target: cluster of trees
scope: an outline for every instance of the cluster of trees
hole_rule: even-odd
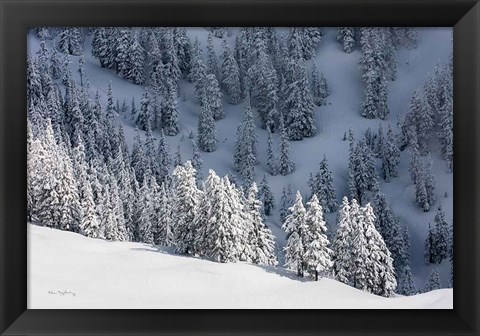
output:
[[[318,275],[332,274],[340,281],[369,292],[387,297],[392,295],[397,285],[392,256],[382,237],[375,227],[376,216],[372,207],[368,204],[362,208],[354,198],[351,202],[345,197],[339,211],[337,233],[331,247],[326,234],[327,229],[323,214],[323,210],[316,195],[313,195],[305,210],[301,195],[297,192],[295,203],[290,209],[283,226],[287,234],[287,244],[285,248],[285,263],[286,267],[297,271],[299,276],[304,276],[304,272],[314,275],[318,280]]]
[[[428,233],[425,242],[425,260],[426,264],[439,264],[448,257],[451,259],[453,258],[453,232],[451,228],[448,224],[445,218],[445,214],[441,207],[439,207],[434,218],[434,225],[428,224]]]
[[[360,65],[364,72],[363,77],[365,85],[365,98],[361,108],[363,117],[371,119],[376,118],[385,119],[389,113],[388,100],[389,89],[388,82],[396,79],[397,66],[396,55],[397,49],[403,46],[410,48],[416,46],[418,38],[418,33],[415,29],[409,28],[391,28],[387,29],[379,27],[368,27],[360,28],[355,39],[355,30],[350,27],[341,27],[338,31],[338,39],[344,46],[345,52],[350,52],[355,44],[355,40],[359,40],[361,48],[362,54]]]
[[[345,197],[340,208],[338,216],[338,224],[337,233],[333,244],[334,256],[334,270],[338,280],[347,283],[351,283],[355,287],[380,295],[386,296],[390,296],[396,288],[397,284],[393,262],[393,258],[382,237],[375,227],[376,216],[372,207],[368,203],[365,207],[361,207],[355,198],[350,201]]]
[[[295,202],[293,206],[289,208],[289,212],[282,227],[285,231],[287,235],[287,243],[284,248],[285,254],[285,266],[289,269],[296,270],[298,275],[303,277],[305,271],[314,276],[316,280],[321,276],[330,274],[333,265],[332,258],[333,254],[329,247],[329,241],[326,234],[327,230],[326,223],[323,217],[323,210],[316,195],[313,196],[305,209],[300,192],[297,192]]]
[[[402,134],[402,149],[408,146],[411,148],[418,147],[413,150],[422,156],[426,156],[430,150],[430,139],[437,138],[441,145],[442,155],[447,164],[448,172],[452,173],[453,167],[453,59],[452,55],[448,64],[444,67],[436,67],[434,74],[428,76],[424,85],[422,91],[416,91],[413,95],[410,102],[409,110],[401,124]]]
[[[384,27],[381,29],[387,30],[389,35],[388,36],[390,39],[389,43],[392,43],[395,48],[404,47],[408,49],[412,49],[418,47],[419,37],[419,32],[416,28],[408,27]],[[360,41],[363,28],[353,27],[337,27],[337,41],[342,44],[343,48],[346,53],[351,53],[358,45]]]
[[[333,184],[333,180],[332,173],[329,168],[326,156],[325,155],[320,163],[319,169],[315,175],[310,174],[310,178],[308,183],[311,190],[311,196],[316,195],[324,211],[328,213],[336,211],[337,207],[337,202],[334,188]]]
[[[409,106],[409,110],[401,124],[401,144],[403,149],[408,146],[410,158],[409,169],[412,180],[416,187],[416,203],[425,211],[429,211],[437,200],[435,178],[433,174],[433,163],[430,157],[431,139],[437,137],[441,146],[442,156],[447,164],[447,172],[452,172],[453,168],[453,72],[452,56],[449,63],[443,68],[437,67],[434,74],[428,76],[422,91],[416,91],[413,95]]]
[[[206,61],[198,39],[192,45],[184,28],[148,28],[40,29],[35,33],[42,38],[37,57],[29,56],[27,64],[28,126],[28,219],[45,225],[110,240],[137,241],[174,247],[177,252],[206,257],[221,262],[247,261],[272,266],[277,264],[275,240],[265,221],[276,205],[265,175],[257,190],[255,171],[259,158],[254,112],[258,113],[260,124],[268,133],[267,166],[271,175],[287,175],[296,169],[290,155],[289,141],[313,136],[317,131],[314,113],[315,105],[325,105],[329,90],[326,80],[314,63],[309,81],[304,61],[311,59],[322,36],[320,28],[296,28],[280,36],[271,28],[241,28],[233,49],[227,44],[227,29],[212,28],[208,38]],[[323,213],[337,211],[337,200],[326,156],[309,182],[311,197],[305,210],[300,193],[294,200],[291,185],[284,188],[280,204],[280,217],[287,235],[286,267],[314,277],[333,275],[342,281],[379,295],[390,296],[398,283],[397,292],[408,295],[417,293],[410,269],[410,243],[407,228],[402,229],[379,188],[375,159],[381,159],[381,175],[387,183],[398,174],[399,145],[390,125],[385,138],[381,126],[375,135],[369,128],[363,139],[355,145],[352,131],[350,135],[348,188],[352,201],[344,200],[339,213],[337,234],[331,247]],[[431,163],[424,165],[422,156],[428,155],[428,139],[436,132],[441,140],[443,157],[451,164],[452,90],[450,65],[428,78],[423,97],[415,96],[402,126],[401,146],[410,150],[410,171],[417,188],[417,203],[427,212],[435,202],[435,183]],[[395,76],[395,49],[416,37],[406,29],[380,31],[375,28],[355,28],[343,27],[338,36],[348,53],[355,47],[355,41],[360,40],[363,52],[362,65],[372,93],[371,117],[386,117],[386,82]],[[74,78],[69,55],[81,55],[85,35],[92,33],[92,52],[102,66],[114,70],[121,77],[146,87],[138,108],[132,98],[130,114],[138,127],[131,151],[127,147],[119,117],[128,115],[127,103],[115,100],[112,85],[108,88],[106,106],[102,106],[99,93],[92,99],[88,93],[89,83],[81,56],[78,65],[78,83]],[[231,176],[219,177],[212,170],[204,182],[201,177],[202,161],[200,152],[216,151],[215,121],[224,118],[222,95],[233,105],[247,100],[243,120],[238,128],[234,154],[234,166],[245,183],[242,189]],[[179,148],[172,159],[165,137],[179,134],[178,92],[181,77],[191,81],[199,108],[197,137],[191,132],[193,155],[191,161],[183,162]],[[451,232],[439,213],[425,245],[429,263],[439,263],[447,257],[453,258]],[[48,50],[45,40],[58,31],[54,45],[65,55],[62,63],[56,48]],[[216,59],[213,37],[223,39],[221,60]],[[151,133],[159,130],[158,139]]]
[[[173,196],[170,200],[173,209],[173,215],[168,218],[173,225],[173,242],[177,252],[203,256],[219,262],[247,261],[259,264],[275,266],[277,262],[274,237],[264,221],[261,209],[263,203],[259,200],[257,186],[254,181],[245,192],[230,182],[228,175],[222,178],[218,177],[214,171],[210,170],[207,178],[201,188],[197,188],[195,175],[196,171],[188,160],[185,164],[176,167],[173,173]]]

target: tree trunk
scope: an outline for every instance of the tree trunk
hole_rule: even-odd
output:
[[[316,269],[315,274],[315,281],[318,281],[318,272]]]

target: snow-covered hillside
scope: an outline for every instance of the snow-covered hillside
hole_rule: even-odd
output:
[[[348,161],[349,143],[342,138],[350,128],[358,142],[368,127],[375,132],[381,124],[385,133],[389,125],[399,134],[398,123],[408,111],[410,100],[415,90],[421,90],[427,75],[434,72],[436,65],[445,66],[452,51],[451,28],[421,28],[418,48],[410,50],[403,48],[398,50],[397,79],[389,84],[389,102],[390,113],[385,120],[363,118],[360,106],[364,99],[364,85],[359,64],[361,53],[359,46],[351,53],[346,53],[336,38],[337,28],[325,28],[323,38],[316,48],[315,57],[305,63],[309,75],[313,61],[325,76],[330,90],[326,105],[314,108],[318,131],[315,136],[298,141],[290,141],[291,158],[296,164],[296,171],[286,176],[270,176],[267,166],[267,131],[261,128],[257,111],[255,111],[259,163],[255,168],[257,184],[266,175],[275,198],[276,208],[266,220],[276,239],[280,268],[271,268],[241,264],[223,265],[188,257],[177,256],[150,246],[134,243],[120,243],[89,239],[70,233],[65,233],[31,226],[30,303],[33,307],[53,307],[58,304],[73,307],[132,308],[202,306],[271,307],[374,308],[451,307],[452,290],[443,290],[417,296],[413,299],[404,298],[384,299],[367,294],[325,278],[319,283],[303,281],[283,269],[283,248],[286,243],[279,216],[282,189],[290,183],[294,194],[298,189],[305,199],[311,195],[307,183],[310,173],[317,173],[319,163],[325,154],[332,173],[336,196],[339,204],[343,196],[348,196]],[[398,176],[388,183],[379,178],[380,189],[385,195],[394,214],[408,228],[411,238],[411,267],[416,288],[422,290],[432,269],[438,267],[442,287],[447,287],[450,276],[450,264],[447,259],[439,265],[426,265],[424,259],[424,245],[428,230],[428,223],[433,223],[437,205],[441,205],[449,226],[453,221],[453,175],[447,173],[447,166],[441,156],[437,139],[432,139],[431,143],[437,202],[429,212],[423,212],[415,202],[415,187],[408,171],[409,155],[407,149],[401,153]],[[215,122],[217,150],[210,153],[202,152],[203,167],[201,173],[205,179],[209,169],[214,169],[218,175],[236,174],[233,163],[237,128],[243,117],[246,104],[231,105],[223,98],[225,118]],[[138,111],[145,87],[133,84],[119,77],[114,71],[101,67],[98,59],[91,55],[92,36],[87,36],[83,46],[85,76],[90,84],[88,90],[92,100],[98,90],[104,108],[107,104],[107,90],[111,82],[114,97],[121,103],[125,100],[130,114],[130,102],[134,97]],[[182,79],[179,84],[179,135],[166,137],[172,157],[179,148],[184,161],[192,158],[192,143],[188,136],[192,131],[196,135],[200,109],[194,98],[194,84]],[[127,145],[132,148],[135,134],[135,121],[129,115],[118,117],[124,128]],[[192,42],[197,38],[206,57],[208,29],[203,28],[187,28],[187,34]],[[28,36],[28,50],[33,55],[40,49],[40,41],[32,31]],[[69,55],[74,80],[79,81],[78,64],[80,57]],[[78,291],[77,297],[48,294],[49,289]],[[337,212],[325,214],[331,232],[335,231]],[[222,54],[222,39],[212,38],[217,56]],[[238,29],[232,28],[228,40],[233,47]],[[275,147],[279,144],[279,135],[274,133]],[[54,41],[46,40],[47,47],[51,49]],[[376,159],[376,167],[380,170],[381,161]],[[181,298],[170,294],[183,292]],[[157,129],[153,134],[157,138],[161,135]],[[125,293],[126,288],[137,292]],[[66,264],[67,258],[76,259]],[[248,283],[244,289],[240,283]],[[62,89],[61,80],[56,80]],[[144,139],[145,132],[139,131]]]
[[[388,298],[373,295],[329,279],[323,279],[318,282],[302,281],[293,273],[282,269],[241,263],[223,264],[201,259],[176,255],[170,250],[140,243],[114,242],[89,238],[77,234],[28,224],[28,309],[80,308],[121,309],[198,308],[264,308],[281,309],[285,308],[372,309],[378,308],[407,309],[429,308],[448,309],[453,308],[453,289],[443,289],[408,297],[396,296]]]

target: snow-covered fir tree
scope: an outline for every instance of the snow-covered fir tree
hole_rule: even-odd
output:
[[[166,85],[166,91],[165,96],[162,102],[161,110],[162,120],[162,126],[166,136],[173,136],[178,134],[179,130],[178,120],[179,116],[179,112],[177,98],[177,93],[176,84],[172,81]]]
[[[295,170],[295,164],[290,158],[290,146],[286,130],[284,126],[283,120],[281,120],[280,125],[280,135],[281,139],[280,148],[280,154],[278,164],[278,170],[281,175],[285,176],[291,173]]]
[[[100,237],[101,233],[100,228],[100,221],[96,212],[96,207],[93,196],[93,192],[88,177],[88,168],[83,144],[81,139],[77,141],[77,145],[72,151],[74,168],[77,172],[76,181],[78,189],[79,201],[79,210],[81,211],[81,215],[79,225],[79,231],[83,234],[89,237],[96,238]]]
[[[247,192],[246,208],[248,209],[248,213],[253,226],[252,242],[254,255],[252,261],[257,264],[272,266],[276,266],[277,260],[275,250],[275,242],[274,237],[271,231],[267,226],[262,216],[261,209],[262,203],[258,198],[258,190],[255,182],[253,182]]]
[[[288,187],[284,186],[282,192],[281,202],[280,213],[280,219],[281,223],[284,223],[286,218],[288,214],[288,209],[293,205],[294,201],[291,184],[289,184]]]
[[[221,77],[221,86],[225,93],[228,98],[229,103],[234,104],[239,104],[241,100],[240,74],[238,65],[233,53],[226,39],[224,39],[222,44],[223,48],[222,62]]]
[[[145,131],[150,128],[155,126],[154,120],[154,116],[152,100],[149,93],[146,89],[142,96],[140,109],[137,117],[136,118],[136,124],[140,129]]]
[[[315,61],[312,66],[311,85],[311,90],[313,98],[314,103],[318,106],[326,105],[326,98],[328,97],[329,93],[327,82],[323,73],[320,74],[318,70]]]
[[[403,268],[407,266],[409,262],[405,249],[407,248],[405,245],[403,232],[402,232],[398,218],[394,216],[393,212],[390,208],[385,196],[382,192],[378,192],[374,200],[374,206],[376,218],[375,222],[375,226],[381,235],[388,249],[391,253],[394,263],[394,267],[397,272],[397,280],[403,272]]]
[[[448,257],[448,252],[449,246],[448,242],[449,238],[449,228],[445,218],[445,214],[442,208],[440,206],[437,210],[434,220],[434,229],[432,233],[433,237],[430,242],[430,258],[431,262],[439,264]]]
[[[418,291],[412,278],[412,273],[410,269],[410,266],[406,265],[404,269],[402,275],[401,273],[399,283],[397,289],[397,290],[399,294],[405,295],[407,296],[414,295],[418,293]]]
[[[207,43],[207,66],[208,72],[209,74],[213,74],[216,78],[219,78],[218,60],[214,48],[212,34],[210,33],[208,34]]]
[[[214,108],[210,105],[210,101],[205,95],[202,100],[203,102],[200,107],[200,111],[199,115],[197,133],[198,131],[198,144],[200,149],[205,152],[212,152],[216,150],[217,142],[215,131],[214,114]]]
[[[330,273],[333,266],[332,257],[333,252],[329,247],[329,241],[326,234],[327,230],[326,222],[323,217],[323,210],[316,195],[313,195],[311,199],[307,204],[307,211],[305,216],[305,220],[307,229],[305,250],[304,254],[305,266],[309,273],[318,281],[319,275],[322,276]]]
[[[387,132],[387,141],[385,145],[379,150],[381,154],[382,164],[382,171],[383,177],[386,182],[390,182],[392,177],[398,176],[398,167],[400,160],[400,152],[394,135],[393,130],[390,125]]]
[[[258,142],[255,127],[252,108],[247,100],[247,106],[245,110],[244,117],[237,130],[237,140],[235,144],[234,161],[234,166],[240,173],[242,177],[247,183],[247,184],[253,181],[255,176],[255,166],[257,162],[257,150]]]
[[[196,228],[193,226],[197,204],[199,203],[200,192],[197,188],[196,183],[196,172],[189,160],[184,165],[180,165],[176,167],[173,173],[173,180],[175,193],[174,210],[173,218],[175,223],[173,229],[175,250],[180,253],[193,253],[194,241]]]
[[[425,286],[422,291],[424,293],[431,291],[436,290],[441,288],[440,278],[439,273],[437,268],[434,268],[430,274]]]
[[[350,203],[347,197],[344,197],[341,204],[337,218],[337,231],[332,246],[334,254],[333,267],[336,279],[347,284],[351,281],[353,273],[353,267],[352,250],[351,246],[352,242],[353,224],[351,216],[351,210]]]
[[[264,176],[259,186],[259,189],[258,196],[261,201],[263,205],[263,213],[267,216],[271,216],[272,212],[275,207],[275,201],[274,196],[271,190],[266,176],[264,174]]]
[[[76,27],[69,27],[63,28],[58,37],[58,47],[61,52],[72,55],[78,56],[82,53],[82,49],[83,37],[80,28]]]
[[[378,188],[377,174],[373,156],[371,151],[364,141],[358,143],[351,155],[349,161],[349,177],[348,184],[351,197],[357,199],[362,205],[369,197],[370,192],[376,192]]]
[[[333,183],[332,173],[329,168],[326,156],[325,155],[320,163],[318,172],[314,176],[311,187],[311,196],[316,195],[322,207],[323,211],[327,212],[331,212],[335,211],[337,206],[337,202],[334,188]]]
[[[274,146],[273,142],[272,133],[268,127],[267,129],[268,134],[267,145],[267,165],[269,169],[272,176],[274,176],[278,174],[278,160],[275,154]]]
[[[201,157],[201,153],[196,142],[192,140],[192,156],[193,154],[192,161],[192,165],[197,172],[197,181],[202,180],[201,171],[203,167],[203,161]]]
[[[361,28],[360,36],[360,41],[362,49],[362,57],[360,61],[360,65],[364,72],[363,77],[365,84],[365,99],[361,106],[362,111],[361,113],[363,117],[370,119],[376,118],[385,119],[389,113],[388,100],[389,88],[388,90],[387,67],[387,62],[384,51],[388,46],[390,42],[387,37],[384,29],[376,27],[372,28]]]
[[[149,244],[153,244],[155,240],[154,237],[154,228],[153,226],[155,222],[155,204],[156,200],[155,189],[152,183],[156,183],[149,172],[149,178],[144,180],[139,193],[140,201],[139,203],[141,207],[139,211],[139,217],[138,221],[140,237],[141,242]]]
[[[156,227],[154,231],[154,239],[156,244],[164,246],[173,246],[174,242],[173,223],[173,212],[174,214],[173,205],[174,198],[169,185],[168,187],[165,181],[160,187],[156,202]]]
[[[282,109],[285,126],[289,140],[301,140],[305,137],[309,137],[314,136],[317,132],[317,127],[314,115],[314,104],[306,73],[304,66],[291,57],[286,63],[284,76],[284,80],[282,94]]]
[[[356,279],[361,280],[358,284],[363,289],[378,295],[388,297],[392,295],[397,286],[394,267],[390,252],[387,247],[382,237],[375,228],[375,215],[372,207],[368,203],[365,207],[361,208],[361,219],[363,222],[364,232],[367,244],[366,248],[368,256],[366,265],[357,264],[357,276]],[[366,273],[359,272],[365,265]]]
[[[353,50],[355,46],[356,42],[356,28],[354,27],[338,27],[337,30],[337,41],[339,41],[343,46],[344,51],[347,53],[351,53]]]
[[[202,100],[202,105],[207,103],[208,108],[212,110],[214,120],[219,120],[224,118],[225,116],[222,103],[222,95],[217,78],[212,74],[208,74],[205,78],[204,88],[205,100]]]
[[[263,128],[269,128],[273,132],[278,122],[279,117],[277,108],[278,98],[278,82],[276,70],[274,69],[269,56],[267,52],[265,42],[261,40],[258,51],[258,58],[248,71],[248,87],[251,94],[252,104],[257,110],[260,116]]]
[[[287,243],[284,248],[285,254],[285,267],[291,270],[297,271],[297,275],[303,277],[305,268],[305,260],[304,256],[305,252],[305,246],[307,230],[306,221],[306,210],[303,204],[301,193],[297,191],[295,202],[292,207],[289,208],[289,212],[282,226],[283,230],[286,232],[287,238]]]

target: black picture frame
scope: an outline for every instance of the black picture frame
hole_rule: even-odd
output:
[[[479,205],[479,166],[480,25],[480,4],[470,0],[415,1],[343,0],[334,1],[292,0],[178,0],[150,1],[119,0],[115,1],[0,0],[0,104],[0,163],[0,216],[0,331],[2,335],[134,335],[141,334],[170,335],[190,334],[201,335],[312,335],[316,334],[353,335],[479,335]],[[257,310],[27,310],[26,153],[26,28],[36,26],[449,26],[454,28],[454,241],[455,269],[454,310]]]

